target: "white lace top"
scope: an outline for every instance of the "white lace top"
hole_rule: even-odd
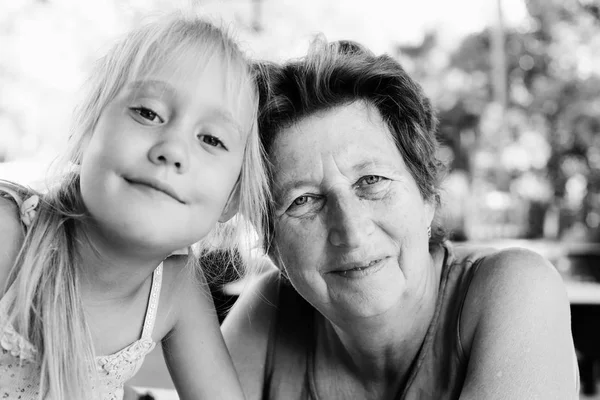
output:
[[[162,262],[153,272],[152,283],[141,338],[123,349],[113,354],[105,356],[100,356],[95,359],[99,378],[98,387],[94,388],[95,400],[123,400],[123,384],[133,377],[141,367],[145,357],[157,344],[151,339],[159,299],[162,280]],[[36,349],[7,322],[5,307],[12,292],[10,289],[0,301],[0,399],[37,400],[40,374],[39,366],[34,363]]]

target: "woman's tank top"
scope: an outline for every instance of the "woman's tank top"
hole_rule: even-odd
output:
[[[443,400],[458,399],[464,382],[468,361],[463,351],[459,337],[459,325],[461,313],[468,288],[481,260],[496,250],[490,249],[471,249],[459,247],[455,249],[447,242],[444,246],[445,254],[440,280],[439,290],[433,317],[421,347],[408,373],[406,383],[394,398],[396,400],[409,400],[428,399]],[[266,366],[263,399],[274,400],[322,400],[317,393],[314,377],[314,359],[316,318],[324,318],[289,285],[280,283],[279,304],[277,308],[277,318],[270,335]]]

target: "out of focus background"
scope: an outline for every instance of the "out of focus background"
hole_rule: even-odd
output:
[[[71,112],[77,95],[93,61],[103,53],[116,37],[148,16],[191,4],[209,18],[229,27],[252,57],[278,61],[304,54],[313,35],[322,32],[329,39],[352,39],[366,44],[376,52],[386,52],[398,58],[423,86],[440,113],[441,156],[450,165],[445,194],[445,216],[455,239],[548,238],[572,241],[600,242],[600,2],[596,0],[395,0],[302,0],[199,0],[195,1],[159,0],[115,0],[93,1],[63,0],[0,1],[0,177],[29,181],[42,179],[47,165],[65,144]]]
[[[206,0],[188,1],[166,0],[5,0],[0,2],[0,178],[36,185],[43,180],[48,166],[64,146],[68,133],[70,116],[80,87],[94,60],[120,35],[150,15],[190,5],[209,18],[228,27],[251,57],[279,61],[304,54],[313,35],[323,33],[329,40],[350,39],[365,44],[377,53],[386,52],[398,59],[423,86],[440,114],[440,155],[449,165],[443,198],[442,216],[455,241],[490,242],[500,246],[517,244],[540,252],[552,261],[564,276],[572,304],[573,328],[582,374],[582,396],[596,394],[597,360],[600,356],[600,129],[600,0],[302,0]],[[137,382],[143,386],[161,381],[150,366]],[[236,292],[230,288],[228,293],[234,300]]]

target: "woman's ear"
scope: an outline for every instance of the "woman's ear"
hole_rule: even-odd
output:
[[[240,194],[240,183],[239,178],[231,192],[224,208],[220,217],[218,221],[222,223],[226,222],[232,218],[237,212],[239,208]]]

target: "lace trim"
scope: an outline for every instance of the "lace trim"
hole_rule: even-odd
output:
[[[124,363],[133,363],[144,357],[153,350],[156,344],[151,338],[142,338],[116,353],[105,356],[100,356],[96,357],[96,363],[99,368],[109,373],[118,369]],[[25,361],[34,362],[37,351],[34,346],[14,329],[11,324],[6,324],[3,329],[0,339],[0,346],[13,356]]]
[[[0,346],[7,351],[14,357],[17,357],[25,361],[34,361],[37,351],[33,345],[15,330],[11,324],[6,324],[2,331],[2,335],[0,338]]]
[[[142,337],[128,346],[117,352],[106,356],[99,356],[95,357],[97,366],[101,369],[109,373],[117,369],[125,363],[131,364],[145,357],[149,352],[153,350],[156,344],[151,338],[161,285],[162,263],[154,271],[149,303],[144,323]],[[0,348],[3,348],[13,356],[19,358],[24,361],[34,361],[38,350],[29,341],[15,330],[11,323],[7,322],[2,327],[0,324]],[[3,313],[3,308],[0,301],[0,320]]]
[[[151,338],[143,338],[116,353],[109,355],[96,357],[96,363],[99,368],[109,373],[119,369],[119,368],[123,363],[127,363],[131,364],[146,356],[149,352],[153,350],[156,344]]]

